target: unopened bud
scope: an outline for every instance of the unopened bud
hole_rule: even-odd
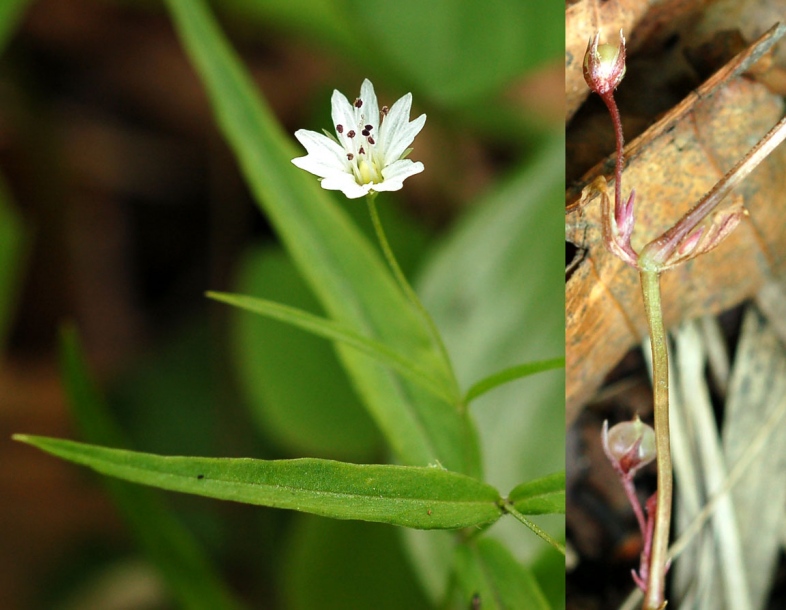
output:
[[[619,423],[608,429],[608,421],[604,422],[602,437],[602,442],[605,453],[617,471],[623,476],[632,477],[636,471],[648,464],[656,457],[655,436],[653,428],[642,422],[637,415],[633,421]]]
[[[626,69],[626,54],[625,39],[620,29],[620,44],[616,46],[608,44],[599,45],[599,31],[590,39],[584,59],[583,68],[584,78],[591,90],[603,96],[615,89],[624,77]]]

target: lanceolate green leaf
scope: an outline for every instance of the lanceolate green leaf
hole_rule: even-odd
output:
[[[236,610],[242,607],[233,597],[194,538],[165,506],[152,490],[141,489],[114,479],[106,479],[107,488],[130,525],[138,542],[158,569],[181,607],[188,610],[211,608],[218,610]],[[90,377],[75,331],[69,328],[63,332],[60,345],[62,374],[66,393],[75,419],[84,436],[92,442],[101,443],[124,444],[123,436],[112,420],[103,398]]]
[[[381,343],[365,338],[342,324],[316,316],[308,312],[263,299],[248,296],[209,292],[208,296],[217,300],[261,315],[288,323],[327,339],[349,345],[371,356],[394,369],[421,387],[448,402],[453,398],[436,382],[402,356]]]
[[[527,363],[511,367],[489,376],[474,384],[466,393],[465,400],[467,404],[476,398],[497,387],[523,377],[542,372],[559,368],[564,368],[565,364],[565,357]]]
[[[552,514],[565,514],[565,472],[560,472],[518,485],[510,494],[507,501],[512,504],[517,511],[525,515]]]
[[[453,529],[492,523],[502,515],[499,493],[492,487],[475,479],[435,467],[417,467],[386,465],[359,465],[312,458],[267,461],[243,458],[212,458],[165,456],[114,449],[46,437],[15,435],[15,439],[67,460],[84,465],[104,474],[164,489],[258,505],[297,510],[327,517],[381,522],[421,529]]]
[[[300,154],[282,132],[201,0],[166,0],[184,44],[207,89],[222,131],[237,155],[242,170],[256,198],[268,216],[302,274],[324,306],[329,316],[356,330],[359,334],[380,341],[415,363],[455,398],[453,405],[434,397],[359,351],[341,345],[337,349],[361,396],[401,462],[422,466],[439,460],[448,469],[479,476],[480,466],[475,429],[458,405],[460,398],[452,370],[433,341],[423,318],[399,290],[378,253],[314,179],[296,169],[289,160]]]
[[[485,610],[549,610],[549,605],[533,574],[513,557],[508,549],[497,540],[487,537],[483,537],[475,543],[460,545],[457,550],[455,568],[457,580],[462,597],[460,608],[472,608],[476,607]]]

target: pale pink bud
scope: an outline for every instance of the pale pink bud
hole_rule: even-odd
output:
[[[653,428],[642,422],[637,415],[632,421],[618,423],[609,430],[607,420],[604,424],[602,435],[602,442],[605,453],[617,471],[623,476],[632,477],[635,472],[652,461],[656,457],[655,440],[655,434]]]

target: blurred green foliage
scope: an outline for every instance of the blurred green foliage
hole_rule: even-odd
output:
[[[438,236],[400,212],[397,194],[380,197],[386,231],[444,336],[462,389],[501,368],[563,354],[563,202],[564,146],[560,126],[535,123],[502,99],[506,88],[549,63],[558,64],[564,48],[564,4],[529,0],[450,1],[322,0],[230,0],[213,3],[225,22],[243,35],[307,41],[313,51],[341,58],[348,66],[334,85],[340,89],[365,75],[390,89],[410,90],[429,111],[429,120],[450,131],[478,130],[494,144],[504,144],[511,158],[491,191],[469,205],[466,213]],[[359,462],[388,461],[390,450],[330,344],[295,329],[234,309],[220,344],[206,317],[189,320],[118,380],[110,396],[125,430],[136,446],[152,452],[220,455],[230,452],[268,457],[316,456]],[[425,591],[445,590],[439,576],[454,567],[452,553],[432,552],[444,538],[429,532],[403,536],[391,527],[293,515],[259,528],[271,535],[245,544],[259,548],[229,561],[258,562],[278,587],[272,605],[290,610],[436,607]],[[484,478],[505,493],[518,484],[564,468],[563,373],[553,370],[497,389],[473,403],[472,414],[479,429]],[[462,548],[463,570],[474,578],[487,562],[507,578],[521,580],[504,596],[521,600],[523,586],[544,591],[543,603],[556,609],[564,604],[564,562],[520,524],[504,519],[475,545]],[[281,245],[250,245],[236,266],[234,292],[266,297],[321,314],[327,309],[308,287],[297,264]],[[0,327],[14,292],[12,274],[19,274],[20,230],[17,217],[0,198]],[[135,487],[123,502],[140,540],[152,540],[167,528],[170,536],[190,538],[175,521],[194,509],[185,501],[175,501],[176,512],[138,505]],[[0,9],[0,33],[12,31],[24,2],[4,3]],[[321,192],[367,233],[364,209]],[[179,557],[174,550],[158,560],[170,563],[170,583],[177,587]],[[560,519],[544,522],[553,536],[565,538]],[[208,587],[221,577],[198,559]],[[181,602],[184,607],[203,608],[208,595]],[[231,540],[232,519],[219,514],[228,522],[217,530]],[[485,581],[477,585],[490,592],[506,583]],[[109,436],[87,434],[88,441],[113,443]],[[157,3],[124,0],[124,4],[149,7]],[[74,399],[76,417],[101,419],[81,412]],[[134,517],[134,511],[150,511],[151,519]]]

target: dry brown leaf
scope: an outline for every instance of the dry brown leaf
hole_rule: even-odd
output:
[[[671,225],[722,177],[783,115],[783,101],[761,85],[741,76],[786,30],[786,26],[771,30],[627,147],[622,190],[636,189],[636,228],[632,243],[637,249]],[[601,241],[599,198],[587,189],[569,193],[565,237],[579,248],[580,261],[574,264],[566,286],[567,421],[571,423],[577,412],[627,350],[647,333],[637,273],[607,252]],[[667,327],[687,318],[716,313],[755,293],[768,276],[782,272],[786,258],[786,223],[782,221],[786,204],[786,148],[779,148],[735,190],[743,198],[751,216],[715,251],[662,275],[664,315]],[[611,176],[613,157],[585,174],[579,189],[600,175]]]

